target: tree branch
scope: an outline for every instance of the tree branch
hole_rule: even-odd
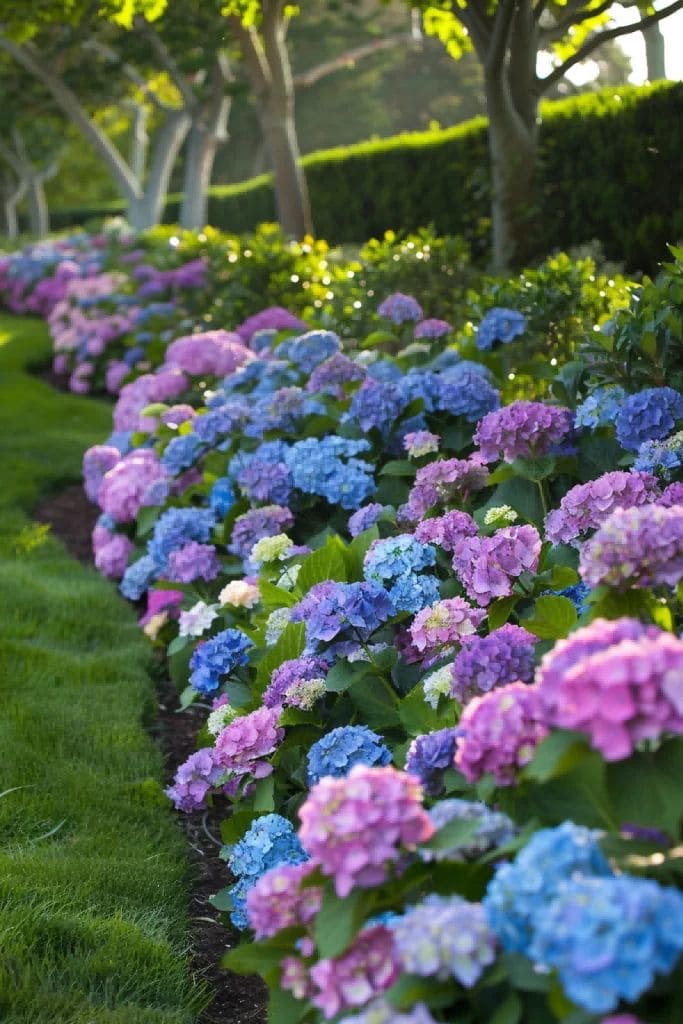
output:
[[[266,93],[270,87],[271,75],[261,42],[254,27],[246,28],[239,17],[231,16],[228,20],[233,33],[239,45],[246,67],[248,76],[251,80],[252,87],[256,93]]]
[[[296,88],[310,87],[329,75],[343,69],[352,67],[359,61],[381,51],[392,48],[404,43],[415,46],[415,41],[411,32],[402,32],[393,35],[380,38],[369,43],[352,48],[333,58],[294,76],[294,84]]]
[[[500,0],[493,24],[493,30],[487,55],[485,71],[489,76],[502,69],[512,23],[517,3],[517,0]]]
[[[637,31],[642,31],[662,20],[669,15],[683,8],[683,0],[676,0],[667,7],[659,10],[641,20],[629,24],[598,32],[579,48],[577,52],[543,78],[537,80],[538,93],[541,94],[546,91],[564,76],[569,69],[584,60],[601,45],[606,42]]]
[[[180,69],[175,59],[162,39],[146,19],[142,19],[143,31],[161,64],[180,94],[186,109],[192,110],[196,103],[196,97],[186,77]]]
[[[98,40],[90,38],[84,41],[81,45],[82,49],[93,52],[108,62],[118,64],[123,72],[155,106],[166,113],[175,109],[161,100],[159,96],[155,94],[144,77],[134,66],[122,59],[120,55],[111,47]]]
[[[585,8],[581,11],[576,10],[565,18],[546,28],[541,28],[540,35],[542,43],[552,42],[562,38],[568,29],[583,22],[598,16],[604,13],[614,5],[614,0],[605,0],[596,7],[591,9]]]

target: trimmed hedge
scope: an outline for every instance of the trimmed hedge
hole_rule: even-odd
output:
[[[544,105],[540,144],[541,184],[539,234],[543,249],[566,248],[600,238],[608,258],[624,261],[627,266],[651,271],[666,254],[666,244],[683,236],[683,180],[678,172],[683,148],[683,83],[660,83],[645,87],[620,87]],[[409,231],[431,223],[439,234],[464,234],[483,258],[486,252],[489,224],[489,176],[485,118],[477,118],[453,129],[401,135],[388,139],[318,152],[304,158],[318,234],[334,244],[358,243],[396,227]],[[209,206],[209,222],[217,228],[238,233],[276,216],[270,177],[265,175],[240,184],[212,188]],[[105,213],[104,208],[55,212],[54,224],[61,227]],[[164,221],[176,221],[180,197],[170,196]],[[112,203],[106,212],[120,212],[121,206]]]

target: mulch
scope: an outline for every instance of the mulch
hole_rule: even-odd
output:
[[[206,984],[212,996],[210,1004],[197,1020],[197,1024],[261,1024],[266,1018],[266,989],[260,978],[239,976],[220,969],[219,962],[223,953],[238,942],[239,933],[223,925],[217,912],[207,899],[232,881],[226,865],[219,857],[221,812],[215,811],[178,815],[179,823],[186,835],[193,882],[190,903],[192,968]],[[33,513],[37,521],[50,525],[53,535],[61,540],[70,554],[85,564],[92,564],[91,535],[99,511],[87,500],[81,485],[73,485],[43,502]],[[179,713],[178,692],[167,677],[158,683],[159,715],[155,733],[164,757],[164,785],[171,782],[177,766],[196,750],[196,739],[207,714],[198,708]]]

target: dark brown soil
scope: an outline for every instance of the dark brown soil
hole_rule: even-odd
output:
[[[259,978],[238,976],[220,969],[219,963],[224,951],[237,943],[239,933],[228,929],[219,921],[220,916],[207,899],[231,881],[226,864],[218,856],[220,844],[220,812],[214,812],[179,815],[178,819],[187,837],[189,859],[194,881],[190,901],[192,968],[206,983],[212,995],[211,1003],[198,1019],[197,1024],[261,1024],[265,1020],[266,988]],[[54,535],[60,539],[71,554],[84,563],[92,563],[90,536],[99,512],[88,500],[80,486],[72,486],[43,502],[33,513],[37,521],[49,524]],[[159,718],[155,732],[164,756],[166,785],[172,780],[176,767],[196,749],[196,737],[205,720],[205,712],[198,708],[178,713],[178,694],[172,683],[167,679],[159,684]]]

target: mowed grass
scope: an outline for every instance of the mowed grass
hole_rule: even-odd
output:
[[[187,870],[183,842],[160,785],[160,754],[144,729],[155,709],[148,648],[130,611],[111,585],[67,556],[62,546],[30,522],[31,507],[50,491],[78,478],[83,449],[108,435],[112,409],[91,400],[59,395],[25,369],[48,356],[49,346],[45,327],[40,321],[0,316],[0,1022],[13,1024],[191,1024],[205,1000],[203,991],[193,981],[187,963]]]

